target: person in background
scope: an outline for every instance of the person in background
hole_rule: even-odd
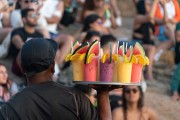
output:
[[[180,74],[179,76],[180,70],[180,23],[177,23],[175,31],[175,37],[176,41],[175,50],[175,58],[176,68],[173,75],[171,82],[171,89],[172,95],[171,97],[173,101],[175,101],[179,100],[180,96],[179,97],[180,89]]]
[[[0,0],[0,52],[1,50],[0,54],[0,58],[3,58],[7,56],[9,48],[10,42],[10,34],[12,30],[11,25],[10,27],[9,17],[10,13],[8,9],[9,9],[8,2],[5,0]]]
[[[18,92],[18,87],[16,83],[10,80],[8,75],[6,66],[5,65],[0,63],[0,106],[1,106],[7,101],[15,94]]]
[[[117,40],[112,34],[108,34],[106,35],[102,35],[100,41],[101,47],[103,51],[103,53],[109,53],[110,49],[110,43],[112,43],[112,47],[115,48],[115,44],[117,41]],[[114,52],[115,52],[115,51],[114,50]]]
[[[158,41],[160,45],[157,49],[157,52],[155,56],[155,60],[158,61],[160,57],[164,50],[167,50],[173,47],[175,43],[175,38],[174,33],[177,21],[178,22],[180,22],[180,11],[179,4],[177,0],[164,0],[165,6],[164,4],[164,8],[163,5],[162,7],[160,3],[156,5],[155,19],[156,23],[155,30],[155,35],[158,39],[160,41]],[[166,21],[167,22],[162,22],[165,20],[163,20],[165,17]],[[166,11],[163,10],[165,9]]]
[[[12,11],[10,18],[11,26],[15,29],[16,28],[23,27],[23,21],[21,15],[21,10],[28,8],[32,8],[33,9],[37,12],[39,6],[38,1],[39,0],[19,0],[18,2],[20,6],[20,8],[18,9],[14,9],[16,10]]]
[[[147,70],[145,77],[149,80],[154,80],[152,72],[152,69],[154,57],[156,50],[155,44],[153,40],[154,26],[155,22],[154,17],[156,4],[160,1],[159,0],[155,0],[152,4],[152,1],[148,0],[144,1],[138,1],[136,5],[137,13],[136,17],[135,15],[134,27],[133,40],[140,42],[142,45],[147,54],[148,57],[150,61],[149,67],[148,65]]]
[[[37,24],[38,15],[35,11],[34,9],[26,8],[28,9],[23,9],[21,12],[23,22],[24,26],[13,30],[12,32],[11,39],[10,54],[11,54],[13,58],[12,67],[12,72],[16,75],[22,77],[23,75],[22,70],[21,72],[20,61],[19,54],[20,56],[20,51],[23,45],[27,40],[28,39],[39,37],[43,37],[44,36],[35,29],[35,28]]]
[[[81,21],[85,21],[83,20],[88,16],[92,14],[98,14],[102,20],[103,22],[103,26],[107,28],[116,28],[117,26],[117,22],[116,24],[115,18],[113,12],[113,10],[110,5],[105,2],[105,0],[86,0],[84,6],[82,13]]]
[[[172,32],[174,32],[176,25],[176,23],[180,22],[180,11],[179,4],[177,0],[165,0],[165,7],[167,11],[167,19],[168,19],[166,23],[167,24],[164,24],[156,26],[156,34],[157,34],[164,28],[158,28],[163,26],[165,27],[169,27],[167,28],[171,29]],[[162,7],[159,3],[156,7],[155,18],[161,20],[161,22],[163,18],[165,13],[164,12]]]
[[[117,0],[105,0],[108,1],[107,4],[108,2],[111,6],[113,10],[116,22],[117,26],[121,26],[122,25],[122,21],[121,14],[120,9],[119,11]]]
[[[93,31],[98,32],[102,35],[104,34],[108,34],[111,32],[106,28],[104,27],[101,19],[97,14],[92,14],[88,16],[85,18],[85,19],[83,23],[83,27],[82,32],[79,36],[79,38],[78,38],[80,42],[83,42],[86,36],[88,31]]]
[[[88,31],[82,43],[89,42],[90,45],[94,40],[96,40],[100,41],[100,36],[101,34],[100,33],[96,31],[90,31],[92,30]]]
[[[79,90],[80,91],[86,95],[94,106],[96,106],[96,104],[97,92],[93,89],[87,85],[75,85],[75,89]]]
[[[43,1],[43,5],[39,11],[41,18],[44,18],[46,23],[43,28],[46,28],[50,34],[50,38],[54,39],[59,45],[59,48],[56,55],[56,60],[57,64],[61,67],[67,54],[68,54],[71,48],[71,42],[74,42],[74,36],[67,34],[59,33],[59,31],[57,31],[57,26],[58,28],[59,21],[61,21],[63,15],[64,7],[64,2],[61,0],[45,0],[47,1]],[[50,6],[52,7],[49,7]]]
[[[138,120],[157,120],[157,117],[153,110],[144,106],[144,95],[141,87],[139,86],[127,86],[123,88],[123,98],[122,96],[123,103],[123,107],[117,108],[112,112],[113,120],[133,120],[131,119]]]

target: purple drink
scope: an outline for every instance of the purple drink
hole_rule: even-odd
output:
[[[114,62],[110,63],[107,61],[104,63],[100,63],[100,81],[107,82],[112,82],[113,78],[114,66]]]

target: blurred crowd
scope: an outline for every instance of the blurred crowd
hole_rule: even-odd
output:
[[[91,43],[94,39],[99,40],[104,51],[108,49],[107,45],[111,42],[116,43],[119,38],[116,38],[111,31],[120,27],[123,23],[121,13],[117,3],[119,0],[0,0],[0,59],[4,59],[8,56],[12,56],[12,61],[11,72],[21,78],[25,77],[24,76],[21,70],[20,51],[24,43],[32,38],[37,38],[41,37],[50,38],[54,40],[58,43],[59,47],[57,51],[55,60],[56,62],[55,68],[54,81],[62,81],[58,79],[61,71],[66,69],[70,64],[64,61],[66,56],[70,51],[73,42],[78,41],[81,43],[87,42]],[[137,12],[134,18],[134,23],[132,39],[133,42],[137,41],[142,45],[150,61],[150,63],[143,72],[144,74],[142,79],[149,80],[155,80],[152,71],[154,62],[158,61],[163,52],[167,50],[173,50],[175,54],[175,62],[177,66],[171,81],[172,99],[176,101],[179,99],[180,81],[180,25],[180,10],[178,0],[132,0]],[[126,87],[122,90],[120,89],[112,92],[110,96],[111,102],[111,107],[113,111],[113,120],[138,118],[149,119],[155,120],[156,116],[153,111],[148,108],[145,108],[143,102],[143,90],[146,86],[145,84],[143,88],[134,86],[130,87]],[[26,84],[26,81],[22,79],[21,84],[19,87],[14,81],[8,78],[7,70],[5,65],[0,64],[0,101],[2,104],[6,101]],[[77,86],[77,89],[84,92],[91,100],[93,104],[95,104],[96,92],[90,88],[81,86]],[[70,33],[63,33],[62,31],[67,27],[77,23],[82,26],[80,32]]]

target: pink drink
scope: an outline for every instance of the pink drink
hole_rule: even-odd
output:
[[[131,82],[137,83],[140,83],[142,74],[142,65],[140,64],[133,64],[132,67]]]
[[[114,62],[110,63],[107,61],[104,63],[100,63],[100,81],[107,82],[112,82],[113,78],[114,64]]]
[[[97,78],[98,70],[98,59],[97,58],[93,58],[91,62],[89,63],[84,65],[84,77],[85,81],[95,82]]]

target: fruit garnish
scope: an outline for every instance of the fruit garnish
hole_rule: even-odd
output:
[[[86,54],[85,59],[84,63],[85,61],[85,64],[89,63],[87,61],[89,60],[87,60],[90,54],[91,55],[92,54],[99,55],[100,50],[99,46],[99,42],[100,41],[96,40],[92,42],[88,48]]]
[[[149,65],[149,59],[146,55],[145,57],[146,65]]]
[[[137,64],[138,63],[138,59],[133,55],[131,61],[131,63]]]
[[[66,62],[70,61],[72,54],[69,53],[69,55],[68,53],[65,59]]]
[[[80,59],[78,58],[82,55],[80,54],[75,54],[71,56],[70,60],[74,61],[75,60]]]
[[[90,54],[87,59],[87,64],[90,63],[95,55],[96,54]]]
[[[105,63],[106,59],[107,59],[108,55],[107,53],[104,53],[101,59],[101,62],[104,63]]]
[[[86,53],[84,53],[80,55],[79,60],[82,61],[86,58],[85,57]]]

